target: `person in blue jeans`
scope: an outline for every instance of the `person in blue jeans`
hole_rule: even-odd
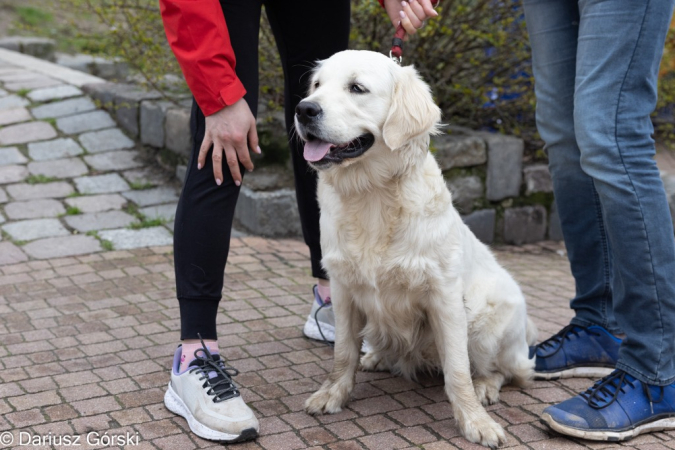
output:
[[[617,442],[651,430],[675,429],[675,238],[665,192],[653,157],[655,152],[650,115],[656,106],[658,70],[673,9],[674,0],[524,0],[525,15],[531,43],[537,105],[537,126],[547,150],[557,206],[577,292],[571,303],[576,317],[557,334],[530,350],[536,355],[536,375],[541,379],[584,376],[604,377],[580,395],[544,410],[542,418],[553,430],[576,437]]]

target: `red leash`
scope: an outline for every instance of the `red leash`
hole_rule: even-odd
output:
[[[403,51],[402,47],[404,38],[407,33],[400,22],[396,29],[394,36],[392,40],[392,46],[390,52],[390,58],[396,62],[400,65],[402,62],[402,55]],[[432,6],[435,7],[439,4],[439,0],[431,0]]]

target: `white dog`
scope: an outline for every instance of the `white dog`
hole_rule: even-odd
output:
[[[335,364],[327,381],[305,402],[308,413],[339,413],[353,389],[362,340],[365,336],[373,349],[360,359],[363,370],[387,370],[412,378],[418,370],[443,370],[446,391],[462,434],[471,441],[494,447],[505,441],[504,431],[481,406],[498,401],[500,386],[510,381],[524,386],[533,376],[534,361],[528,358],[528,345],[536,341],[536,329],[527,316],[524,298],[518,285],[462,222],[435,159],[428,150],[430,134],[437,133],[441,112],[433,101],[428,88],[412,67],[400,67],[382,54],[363,51],[343,51],[319,63],[312,77],[310,93],[296,108],[296,129],[305,143],[304,156],[319,173],[318,197],[321,209],[321,233],[322,261],[330,277],[336,325]]]

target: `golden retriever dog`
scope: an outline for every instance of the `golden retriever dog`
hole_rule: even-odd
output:
[[[446,391],[461,433],[470,441],[493,447],[505,441],[504,431],[487,413],[484,406],[498,401],[500,388],[509,381],[523,386],[533,377],[534,361],[528,358],[528,345],[536,341],[536,329],[527,316],[525,300],[519,286],[464,224],[455,208],[439,167],[429,149],[430,135],[438,132],[441,115],[427,87],[413,67],[401,67],[382,54],[365,51],[343,51],[319,63],[312,76],[309,94],[296,108],[295,124],[298,134],[305,142],[304,157],[319,174],[318,196],[320,207],[322,262],[329,274],[336,322],[336,338],[333,370],[321,388],[306,401],[306,410],[311,414],[339,412],[350,397],[360,360],[362,370],[385,370],[411,378],[423,370],[443,370]],[[360,350],[364,337],[373,349],[360,358]]]

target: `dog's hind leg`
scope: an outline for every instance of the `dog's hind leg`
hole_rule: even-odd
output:
[[[367,353],[361,357],[360,364],[362,370],[367,371],[390,371],[391,369],[384,358],[379,351],[374,350]]]
[[[360,333],[365,324],[365,318],[361,311],[354,305],[353,297],[344,286],[335,280],[331,280],[332,303],[335,314],[336,338],[334,353],[334,363],[332,371],[319,390],[312,395],[305,403],[306,411],[311,414],[334,413],[340,412],[342,407],[348,400],[354,385],[355,376],[358,365],[362,340]]]
[[[485,376],[479,376],[473,380],[474,388],[478,399],[482,405],[486,406],[497,403],[499,400],[499,396],[500,390],[506,378],[501,373],[493,372]]]

